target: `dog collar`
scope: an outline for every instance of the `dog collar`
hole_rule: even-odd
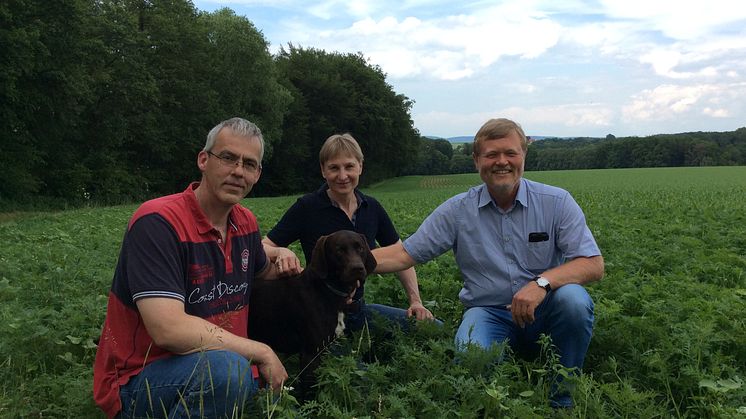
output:
[[[340,297],[348,297],[350,293],[347,293],[334,287],[330,282],[326,281],[324,281],[324,283],[329,290],[334,294]]]

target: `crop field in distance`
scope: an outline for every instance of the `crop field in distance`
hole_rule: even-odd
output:
[[[362,333],[335,343],[339,347],[325,357],[319,372],[318,396],[313,401],[298,403],[289,391],[274,404],[262,393],[248,407],[244,417],[497,418],[569,417],[588,418],[745,418],[746,412],[746,166],[529,172],[524,176],[569,190],[582,208],[606,261],[606,277],[587,287],[595,303],[596,324],[583,375],[574,382],[575,409],[554,413],[546,401],[552,375],[564,373],[548,340],[539,359],[523,359],[510,353],[503,363],[494,363],[498,351],[469,351],[455,362],[453,339],[463,308],[457,298],[461,277],[450,252],[417,268],[422,300],[446,326],[420,325],[412,332]],[[137,204],[46,213],[0,214],[0,417],[104,417],[92,402],[92,366],[113,273],[126,224]],[[423,177],[413,176],[394,179],[363,189],[383,203],[403,239],[412,234],[427,215],[444,200],[481,182],[477,174]],[[406,296],[394,275],[375,275],[368,278],[366,301],[406,307]],[[246,199],[243,203],[257,215],[263,233],[270,229],[298,196]],[[297,359],[288,356],[285,360],[292,378],[297,371]]]

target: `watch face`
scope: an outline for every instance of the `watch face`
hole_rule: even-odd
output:
[[[548,280],[542,277],[541,277],[536,280],[536,281],[539,286],[543,288],[546,288],[549,284]]]

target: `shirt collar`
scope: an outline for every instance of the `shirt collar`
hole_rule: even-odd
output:
[[[488,205],[492,203],[492,199],[486,184],[482,184],[480,189],[479,196],[478,208],[481,208]]]
[[[528,197],[526,181],[525,179],[521,178],[519,182],[518,192],[514,201],[514,204],[511,209],[515,207],[515,203],[520,203],[524,207],[528,207]],[[488,205],[493,204],[497,209],[498,207],[493,202],[493,201],[486,184],[482,184],[480,189],[479,196],[478,209]]]
[[[330,205],[335,207],[339,207],[337,203],[331,200],[327,193],[328,188],[329,190],[328,184],[324,183],[317,191],[319,195],[324,201]],[[355,187],[354,193],[358,204],[358,208],[364,205],[368,205],[364,195]]]
[[[196,222],[199,234],[206,234],[213,230],[213,226],[203,211],[198,202],[194,191],[200,184],[200,182],[192,182],[186,189],[183,194],[191,211],[193,217]],[[231,211],[228,217],[228,228],[237,231],[239,226],[247,222],[244,218],[239,216],[237,206],[240,204],[236,204],[231,209]]]
[[[519,184],[519,188],[516,197],[515,201],[520,204],[524,207],[528,208],[528,190],[527,183],[525,179],[521,178]]]

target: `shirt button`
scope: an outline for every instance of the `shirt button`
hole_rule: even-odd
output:
[[[504,241],[509,242],[510,241],[510,237],[506,237],[505,236]]]

